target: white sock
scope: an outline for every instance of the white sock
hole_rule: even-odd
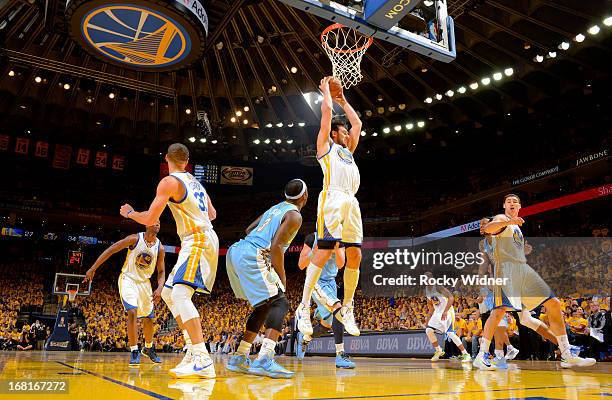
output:
[[[467,355],[468,353],[466,349],[465,348],[462,350],[461,351],[463,355]]]
[[[258,359],[260,359],[266,357],[273,357],[275,353],[275,349],[276,343],[274,340],[268,338],[264,338],[258,355]]]
[[[187,330],[185,329],[183,329],[182,332],[185,342],[185,344],[189,346],[193,344],[192,343]]]
[[[502,350],[495,349],[495,353],[496,357],[501,358],[505,357],[504,356],[504,351]]]
[[[152,342],[148,343],[145,342],[145,347],[148,348],[152,348],[153,344]]]
[[[441,345],[440,347],[439,345],[435,347],[436,351],[441,352],[442,352],[442,350]]]
[[[359,273],[360,273],[359,269],[351,269],[345,266],[343,278],[344,282],[344,292],[343,305],[347,305],[352,303],[355,292],[358,284],[359,278]]]
[[[204,342],[203,342],[196,344],[192,345],[192,351],[194,355],[203,355],[208,354],[208,351],[207,350]]]
[[[243,340],[242,339],[237,350],[237,353],[247,356],[249,355],[252,344]]]
[[[488,353],[490,348],[491,340],[485,339],[487,338],[482,337],[481,347],[479,351],[479,355],[483,355],[484,353]]]
[[[307,267],[302,300],[302,304],[307,305],[311,305],[311,298],[314,287],[319,278],[321,274],[322,269],[311,262]]]
[[[135,346],[130,346],[130,351],[138,351],[138,345],[133,345]]]
[[[507,345],[506,348],[507,346],[507,352],[513,351],[514,349],[515,348],[511,345]]]
[[[571,357],[569,340],[568,339],[567,335],[561,335],[556,337],[559,349],[563,358]]]
[[[336,352],[336,354],[339,354],[344,352],[344,343],[339,343],[341,344],[335,344]]]

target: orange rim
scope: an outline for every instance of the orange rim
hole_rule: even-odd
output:
[[[327,34],[334,29],[338,29],[347,28],[347,27],[340,23],[336,23],[329,26],[322,32],[321,37],[322,46],[334,52],[339,53],[352,53],[367,49],[373,42],[373,37],[367,37],[367,41],[364,45],[354,49],[350,49],[346,50],[332,48],[328,46],[325,39]],[[361,36],[366,37],[365,34]],[[348,28],[351,29],[353,28]]]

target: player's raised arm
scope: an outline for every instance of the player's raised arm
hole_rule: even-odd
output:
[[[216,219],[217,215],[216,209],[214,207],[211,200],[210,196],[207,196],[208,210],[208,212],[209,220],[212,221]]]
[[[92,266],[87,272],[83,282],[92,281],[95,274],[96,270],[114,254],[128,247],[133,246],[137,243],[138,239],[138,234],[132,234],[114,243],[105,250],[97,259]]]
[[[320,87],[319,87],[322,92],[323,98],[321,105],[321,114],[322,112],[320,130],[317,137],[317,157],[320,158],[329,152],[330,146],[330,137],[333,108],[333,103],[329,86],[329,82],[332,77],[324,77],[321,81]]]
[[[163,289],[165,282],[166,277],[165,276],[165,251],[163,246],[160,242],[159,253],[157,259],[157,287],[153,295],[153,301],[158,302],[161,297],[161,293]]]
[[[362,126],[362,122],[357,113],[346,99],[344,96],[343,92],[341,92],[341,98],[333,99],[341,105],[349,122],[351,126],[349,133],[349,142],[347,147],[351,153],[354,153],[358,144],[360,138]]]
[[[179,190],[185,191],[184,190],[177,179],[170,176],[167,176],[160,181],[157,188],[156,196],[147,211],[137,212],[128,204],[124,204],[120,209],[120,213],[123,217],[131,219],[143,225],[148,226],[152,225],[157,221],[158,221],[170,198],[179,199],[183,197],[183,195],[179,195]]]
[[[302,223],[302,217],[300,213],[296,211],[288,211],[285,215],[281,224],[272,240],[270,248],[272,266],[278,275],[284,287],[286,288],[286,280],[284,264],[284,247],[291,239],[299,229]]]
[[[496,234],[500,232],[504,228],[510,225],[516,225],[521,226],[525,221],[520,217],[513,217],[509,219],[504,214],[499,214],[494,217],[493,220],[484,226],[484,231],[488,234]]]

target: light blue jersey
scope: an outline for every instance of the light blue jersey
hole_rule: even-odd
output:
[[[277,295],[280,291],[284,292],[285,290],[277,274],[274,270],[271,263],[270,247],[286,213],[290,211],[299,211],[295,205],[287,202],[282,202],[268,209],[262,216],[257,226],[248,234],[246,238],[230,246],[226,258],[227,271],[231,286],[237,297],[248,300],[252,306],[256,306]],[[283,251],[286,251],[297,232],[295,232],[288,242],[283,244]]]
[[[262,216],[257,227],[250,232],[244,240],[254,245],[259,248],[269,250],[273,239],[277,231],[280,226],[285,214],[290,211],[299,211],[295,205],[285,201],[274,206],[267,210]],[[287,244],[284,244],[284,250],[286,251],[297,232],[296,231]]]
[[[322,267],[322,271],[320,276],[317,282],[320,283],[327,283],[331,281],[335,281],[335,279],[338,273],[338,268],[336,262],[336,256],[334,251],[329,259],[326,264]],[[312,248],[308,256],[312,258],[313,250]],[[316,234],[315,236],[315,246],[316,244]],[[314,249],[314,244],[313,247]]]

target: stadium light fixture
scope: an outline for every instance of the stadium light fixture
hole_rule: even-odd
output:
[[[477,82],[474,82],[469,85],[470,89],[474,90],[478,89],[479,86]]]
[[[295,125],[294,124],[293,122],[289,122],[287,125],[287,127],[291,128]]]
[[[206,141],[206,138],[200,138],[200,142],[202,143],[206,143],[207,139]]]
[[[237,114],[235,115],[239,117],[242,116],[242,111],[238,110],[238,112],[237,110],[235,114]]]
[[[600,31],[601,30],[599,26],[598,25],[594,25],[588,29],[588,33],[592,35],[597,35]]]
[[[305,126],[305,122],[299,122],[298,125],[300,127],[304,127]]]
[[[366,132],[365,131],[361,131],[361,135],[362,137],[366,136]]]
[[[210,142],[213,144],[217,144],[219,142],[215,139],[214,139]]]
[[[237,121],[235,117],[233,115],[230,119],[231,122],[234,123]]]
[[[12,70],[10,70],[8,74],[11,78],[12,77],[15,76],[15,72]]]
[[[280,122],[275,125],[280,128],[281,127],[283,127],[283,123],[281,122]]]
[[[431,97],[427,97],[424,101],[425,103],[430,104],[434,101],[433,100]]]
[[[570,43],[564,41],[559,44],[558,49],[563,50],[568,50],[570,46]]]
[[[287,139],[286,142],[288,144],[292,144],[293,143],[293,139]]]
[[[40,76],[36,76],[34,80],[35,80],[36,83],[40,83],[42,82],[42,78]]]
[[[258,144],[260,144],[260,140],[259,139],[255,139],[254,141],[253,139],[253,143],[257,145]]]
[[[276,139],[275,142],[277,144],[281,144],[282,140],[280,139]]]
[[[539,54],[535,56],[533,60],[537,63],[542,63],[544,59],[545,58],[541,55]]]
[[[585,39],[585,35],[580,33],[581,34],[576,35],[574,39],[576,42],[580,43],[584,41]]]
[[[185,113],[188,115],[192,114],[191,113],[191,109],[190,108],[186,108],[188,109],[185,109]]]
[[[612,15],[611,17],[607,17],[603,20],[603,24],[606,26],[612,26]]]
[[[496,81],[500,81],[503,77],[503,76],[501,72],[497,72],[493,74],[493,79]]]
[[[425,122],[423,121],[419,121],[418,120],[417,125],[419,128],[423,128],[425,126]]]
[[[407,130],[412,130],[414,128],[414,124],[412,123],[407,123],[409,124],[405,124],[407,125],[405,126]]]
[[[462,94],[466,93],[467,89],[463,86],[457,89],[458,93]]]
[[[291,67],[291,73],[296,74],[298,70],[297,67],[293,66],[295,67]]]
[[[270,143],[270,139],[266,138],[264,141],[265,144],[269,144]]]
[[[394,126],[394,131],[398,132],[401,131],[401,125],[398,125]]]
[[[196,138],[192,136],[193,137],[189,137],[189,142],[194,143],[196,140]]]
[[[454,95],[454,91],[452,90],[448,90],[446,93],[447,96],[449,97],[453,97]]]
[[[377,131],[376,133],[375,131],[372,135],[373,137],[377,137],[378,135]],[[387,127],[386,129],[388,129]]]
[[[243,122],[243,125],[247,125],[249,123],[248,119],[245,119],[241,122]]]
[[[481,83],[486,86],[490,84],[491,83],[491,79],[488,77],[486,77],[481,80]]]
[[[555,51],[549,51],[548,53],[548,57],[551,58],[556,58],[557,54]]]
[[[110,92],[108,95],[108,96],[110,99],[114,99],[115,97],[115,96],[114,92]]]
[[[443,96],[440,94],[436,94],[435,97],[437,100],[442,100]]]
[[[514,73],[514,72],[513,68],[509,67],[504,70],[504,74],[508,77],[512,76]]]
[[[269,123],[265,125],[267,128],[272,128],[273,124],[271,123]]]
[[[388,133],[390,132],[390,128],[389,127],[385,127],[384,129],[383,127],[383,133],[387,134]],[[374,137],[374,134],[373,135]]]
[[[69,90],[71,86],[70,85],[69,83],[65,83],[63,86],[63,87],[65,90]]]
[[[250,110],[249,106],[244,106],[244,109],[243,107],[244,112],[248,112]]]

